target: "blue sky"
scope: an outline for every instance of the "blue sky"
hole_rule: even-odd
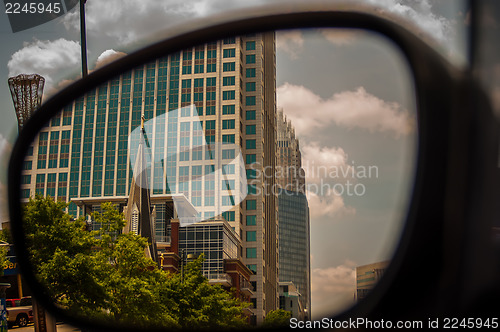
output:
[[[354,287],[354,270],[356,266],[390,258],[403,224],[406,206],[411,191],[416,135],[415,110],[411,77],[405,63],[391,43],[370,33],[318,30],[311,33],[292,31],[277,33],[277,82],[278,104],[296,127],[304,159],[310,169],[307,178],[309,184],[340,184],[332,191],[318,193],[312,186],[309,194],[311,210],[313,296],[313,313],[317,318],[351,304]],[[6,157],[17,132],[16,120],[6,78],[20,73],[37,72],[47,79],[45,95],[53,93],[68,81],[74,80],[80,74],[79,13],[74,10],[64,16],[40,26],[13,34],[4,13],[0,13],[0,37],[3,45],[0,54],[0,113],[0,147],[4,152],[0,161],[1,188],[5,189]],[[89,0],[87,4],[88,53],[90,69],[115,57],[146,45],[161,38],[160,31],[192,19],[271,2],[262,0],[254,2],[213,0],[181,1]],[[423,35],[436,45],[449,60],[458,65],[464,64],[465,34],[467,13],[462,1],[430,0],[415,1],[395,0],[368,0],[362,1],[378,7],[381,15],[385,13],[396,15],[409,24],[423,30]],[[311,171],[321,166],[347,170],[375,166],[378,172],[376,177],[329,176],[317,177]],[[337,195],[340,188],[346,189],[348,182],[364,186],[364,195]],[[0,204],[0,214],[6,219],[5,193]]]

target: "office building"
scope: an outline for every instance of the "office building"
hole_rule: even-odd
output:
[[[275,38],[273,32],[226,39],[187,49],[156,60],[123,74],[91,91],[63,109],[59,116],[53,118],[41,132],[25,160],[22,191],[24,200],[38,192],[70,203],[68,210],[75,217],[98,209],[102,200],[115,202],[121,209],[126,206],[132,185],[137,139],[131,134],[141,126],[141,119],[144,115],[148,183],[150,187],[151,203],[155,211],[154,224],[157,247],[160,252],[170,244],[170,204],[182,204],[183,196],[195,208],[194,219],[203,220],[221,215],[228,222],[240,241],[238,255],[254,274],[250,277],[256,288],[252,298],[257,322],[262,322],[266,313],[278,307],[277,197],[261,188],[272,188],[275,176],[265,176],[263,169],[272,174],[276,164]]]
[[[389,263],[388,261],[379,262],[356,267],[356,300],[358,301],[364,299],[367,295],[380,279],[383,275]]]
[[[279,275],[280,289],[283,283],[291,283],[297,291],[296,300],[300,302],[300,308],[304,319],[311,319],[311,303],[310,250],[310,235],[308,202],[305,193],[305,175],[302,165],[301,154],[299,148],[299,141],[295,136],[295,129],[280,109],[277,114],[277,168],[281,176],[277,176],[277,182],[281,188],[278,195],[279,243]]]

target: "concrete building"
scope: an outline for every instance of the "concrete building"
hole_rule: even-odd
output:
[[[382,261],[384,262],[379,262],[356,267],[356,292],[355,296],[357,301],[364,299],[370,291],[373,288],[383,275],[390,261]]]
[[[134,174],[134,163],[138,141],[133,134],[141,125],[141,117],[145,118],[146,166],[152,206],[155,210],[154,224],[157,249],[160,253],[170,245],[171,220],[169,204],[175,205],[185,197],[196,210],[194,220],[199,221],[221,216],[227,221],[240,241],[238,255],[253,273],[250,278],[256,289],[252,297],[257,322],[262,322],[266,313],[278,307],[277,197],[263,188],[272,188],[275,182],[273,171],[276,166],[276,106],[275,39],[274,32],[231,38],[191,48],[156,60],[123,74],[91,91],[63,109],[59,116],[53,118],[39,134],[25,160],[22,190],[22,197],[26,199],[38,192],[70,203],[69,212],[76,217],[99,209],[98,203],[103,200],[116,202],[122,208],[126,205]],[[185,216],[182,212],[181,225]]]
[[[291,312],[291,317],[303,321],[307,319],[307,313],[305,309],[302,304],[301,298],[302,294],[298,291],[293,282],[283,282],[279,281],[279,308],[287,311]]]

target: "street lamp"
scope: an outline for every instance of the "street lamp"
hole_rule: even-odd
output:
[[[87,0],[80,0],[80,17],[81,39],[81,44],[82,66],[82,77],[86,77],[88,73],[87,62],[87,56],[86,35],[85,13],[85,4]]]

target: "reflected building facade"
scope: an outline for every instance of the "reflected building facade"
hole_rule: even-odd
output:
[[[371,290],[378,282],[385,272],[389,263],[388,261],[379,262],[356,267],[356,300],[359,301],[364,299]]]
[[[237,253],[252,272],[251,281],[256,286],[252,299],[257,322],[262,322],[265,314],[278,307],[277,196],[258,189],[274,186],[274,176],[265,176],[263,169],[272,173],[276,165],[276,86],[275,41],[274,32],[226,39],[187,49],[156,60],[117,77],[91,91],[63,109],[59,116],[53,118],[39,134],[23,164],[22,196],[25,200],[37,193],[70,203],[68,212],[76,217],[97,209],[100,201],[113,201],[122,207],[126,206],[133,179],[134,140],[129,140],[129,135],[140,126],[143,115],[151,158],[147,174],[150,185],[151,205],[154,210],[154,231],[159,252],[169,244],[172,196],[184,196],[195,209],[197,218],[201,220],[221,216],[228,222],[240,242]],[[239,154],[244,162],[239,167],[232,162]],[[248,184],[241,180],[244,175],[248,180]]]
[[[298,140],[295,135],[295,129],[280,109],[277,113],[277,167],[278,171],[277,182],[281,189],[278,193],[279,245],[279,278],[281,291],[279,301],[283,300],[283,288],[287,285],[293,285],[294,291],[293,301],[298,301],[299,305],[295,307],[287,305],[291,299],[287,299],[286,306],[281,303],[280,307],[292,309],[295,318],[310,319],[311,315],[311,301],[310,252],[310,226],[308,201],[305,192],[305,174],[302,168],[302,159]]]

